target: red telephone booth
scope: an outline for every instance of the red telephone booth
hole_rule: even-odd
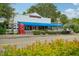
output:
[[[24,24],[19,24],[18,27],[18,33],[21,34],[25,34]]]

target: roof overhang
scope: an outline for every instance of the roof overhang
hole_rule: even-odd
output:
[[[39,23],[27,22],[17,22],[20,24],[24,24],[26,26],[47,26],[58,27],[63,26],[63,24],[53,23],[52,24],[46,23]]]

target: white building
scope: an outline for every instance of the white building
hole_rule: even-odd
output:
[[[15,32],[18,32],[19,28],[19,25],[22,24],[25,26],[23,27],[25,31],[26,29],[26,31],[29,30],[39,30],[43,29],[41,30],[46,29],[51,29],[52,26],[62,26],[62,24],[53,23],[52,25],[51,20],[51,18],[47,18],[43,17],[36,13],[29,13],[31,14],[21,15],[15,15],[14,19],[11,19],[14,21],[12,21],[14,25],[15,26],[11,26],[14,28]]]

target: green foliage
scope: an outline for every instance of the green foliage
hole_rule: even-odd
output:
[[[69,27],[71,26],[67,23],[68,24],[64,24],[63,29],[71,28]]]
[[[49,30],[51,31],[43,30],[36,30],[32,31],[34,35],[42,35],[49,34],[47,35],[59,34],[70,34],[70,32],[64,31],[55,31]]]
[[[16,46],[6,46],[5,48],[3,47],[5,50],[4,52],[0,53],[0,55],[7,56],[79,56],[79,41],[75,40],[69,41],[65,40],[67,41],[60,39],[54,39],[56,40],[52,40],[50,43],[46,41],[43,43],[39,42],[41,41],[36,41],[38,42],[31,44],[33,45],[27,45],[27,47],[23,48],[16,48]]]
[[[63,26],[64,29],[68,29],[66,28],[72,29],[75,33],[79,33],[79,26],[78,22],[75,21],[77,20],[71,20],[72,23],[68,24],[68,23]],[[73,21],[75,22],[72,22]]]
[[[62,14],[60,16],[60,22],[64,24],[68,23],[68,19],[66,15]]]
[[[70,24],[65,24],[63,28],[66,29],[68,28],[73,30],[75,33],[79,33],[79,24],[75,24],[74,23]]]
[[[75,24],[71,25],[71,28],[74,32],[79,33],[79,24]]]
[[[47,33],[45,31],[41,30],[41,34],[45,35]]]
[[[52,34],[56,34],[57,33],[53,31],[49,31],[41,30],[37,30],[33,31],[34,36],[35,35],[38,35],[43,34],[43,35],[47,34],[52,35]]]
[[[42,33],[38,30],[33,30],[35,31],[32,31],[34,35],[40,35]]]
[[[5,34],[6,33],[6,29],[2,27],[0,27],[0,34]]]
[[[68,25],[70,29],[71,28],[74,32],[79,33],[79,18],[72,18],[74,19],[70,20],[70,25]]]
[[[0,34],[5,34],[6,33],[6,29],[4,23],[0,23]]]
[[[71,21],[71,23],[75,24],[79,24],[79,18],[73,18]]]
[[[47,34],[51,35],[52,34],[56,34],[56,32],[52,31],[46,31]]]
[[[57,9],[55,5],[51,3],[40,3],[38,4],[37,4],[28,9],[27,13],[34,13],[35,12],[44,17],[47,17],[52,19],[52,22],[56,21],[56,18],[59,17],[60,13]]]
[[[7,3],[0,3],[0,17],[7,19],[4,21],[6,26],[7,27],[8,27],[10,19],[14,14],[13,10],[14,12],[14,10],[11,6],[11,4]]]
[[[47,33],[45,31],[41,30],[34,30],[33,33],[34,35],[38,35],[42,34],[45,35]]]
[[[0,17],[2,17],[8,19],[12,16],[13,12],[13,8],[9,5],[11,4],[4,3],[6,4],[2,3],[0,5]]]

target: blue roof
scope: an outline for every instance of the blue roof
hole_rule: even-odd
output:
[[[46,23],[39,23],[27,22],[19,22],[17,23],[21,23],[27,26],[53,26],[51,27],[63,26],[63,24],[53,23],[52,24]]]

